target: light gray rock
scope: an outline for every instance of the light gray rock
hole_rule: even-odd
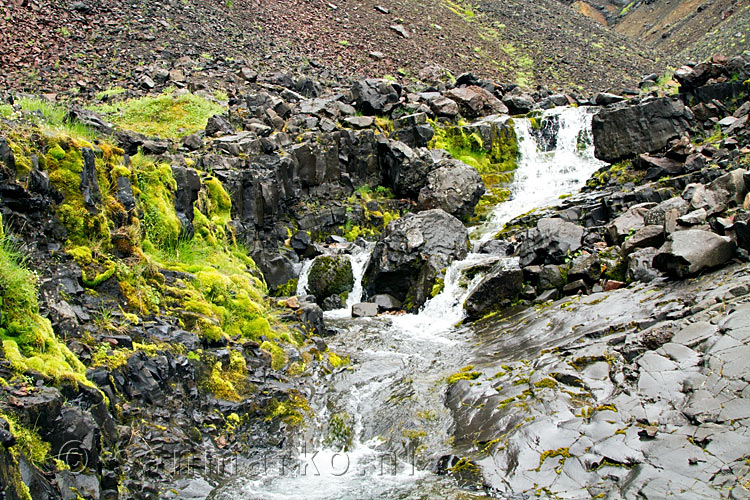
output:
[[[666,242],[659,250],[653,261],[654,267],[674,277],[683,278],[697,273],[703,270],[721,266],[731,259],[734,253],[734,244],[729,238],[720,236],[714,233],[701,230],[691,229],[672,233],[671,240]]]

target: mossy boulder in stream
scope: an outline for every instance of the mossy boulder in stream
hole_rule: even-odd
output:
[[[308,291],[316,297],[316,301],[320,306],[329,297],[337,295],[340,296],[348,293],[352,291],[354,283],[353,269],[350,260],[345,256],[320,256],[316,258],[310,269],[308,280]]]

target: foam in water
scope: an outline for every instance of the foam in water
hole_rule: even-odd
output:
[[[355,419],[353,449],[344,456],[331,449],[321,449],[314,460],[315,469],[308,462],[307,473],[283,477],[272,474],[243,478],[241,486],[218,494],[216,500],[264,498],[268,500],[311,499],[452,498],[449,484],[428,472],[421,471],[404,457],[397,457],[395,469],[383,470],[383,445],[377,438],[365,439],[362,419],[378,415],[377,410],[362,408],[372,404],[374,395],[394,379],[387,374],[369,364],[369,369],[361,369],[359,384],[352,381],[335,396]],[[557,115],[560,124],[555,151],[544,152],[538,147],[528,119],[514,119],[520,152],[519,165],[510,188],[511,198],[495,208],[484,224],[475,230],[474,247],[491,239],[509,220],[532,209],[557,203],[560,195],[577,191],[594,171],[604,165],[594,158],[592,146],[579,152],[579,136],[590,134],[591,114],[584,108],[563,108],[544,112],[544,116]],[[394,354],[414,355],[416,350],[438,353],[442,346],[460,342],[453,327],[464,318],[463,301],[481,278],[481,273],[468,283],[462,271],[472,266],[493,263],[493,257],[471,252],[465,259],[453,262],[446,271],[443,291],[425,304],[419,313],[391,317],[383,357],[392,362]],[[362,276],[372,250],[371,245],[350,255],[355,276],[355,287],[348,297],[346,309],[326,313],[327,317],[348,318],[351,305],[362,299]],[[307,293],[308,272],[312,264],[311,259],[302,265],[297,294]],[[354,330],[372,320],[366,319],[351,320]],[[360,352],[360,356],[378,360],[372,353]],[[385,463],[389,466],[395,462],[388,458]],[[325,409],[320,417],[325,418]]]
[[[493,210],[485,223],[474,231],[480,243],[490,240],[510,220],[535,208],[557,204],[560,196],[579,190],[590,176],[605,164],[594,157],[593,143],[590,130],[592,115],[586,108],[574,108],[566,107],[549,110],[544,113],[542,119],[557,115],[559,122],[556,148],[551,151],[543,151],[537,143],[532,133],[530,120],[523,118],[514,118],[514,127],[518,138],[519,152],[518,166],[510,189],[511,195],[508,201],[498,204]],[[580,148],[579,144],[585,144],[584,149]]]

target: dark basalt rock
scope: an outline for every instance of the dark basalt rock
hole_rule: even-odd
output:
[[[65,121],[77,121],[84,125],[94,129],[103,134],[110,135],[113,133],[113,125],[105,121],[100,115],[95,112],[76,105],[72,105],[65,117]]]
[[[524,267],[531,264],[561,264],[569,253],[574,252],[580,248],[584,232],[583,228],[577,225],[558,218],[547,217],[539,220],[535,228],[530,229],[527,233],[526,238],[519,248],[520,265]]]
[[[660,150],[668,145],[669,140],[680,136],[689,130],[693,116],[689,109],[680,101],[665,97],[641,104],[616,106],[610,109],[605,108],[592,118],[592,129],[596,158],[612,163],[641,154]]]
[[[729,238],[720,236],[712,232],[694,229],[673,232],[670,239],[661,247],[653,260],[654,267],[675,278],[684,278],[698,273],[703,270],[721,266],[731,259],[734,253],[735,245]]]
[[[485,191],[484,184],[476,169],[457,160],[444,160],[428,173],[426,185],[419,192],[418,202],[421,209],[439,208],[458,218],[467,218],[473,215],[475,206]]]
[[[177,185],[177,189],[175,195],[175,208],[177,216],[181,223],[183,232],[188,238],[192,238],[193,234],[193,216],[194,218],[193,204],[197,200],[201,185],[200,177],[195,170],[188,168],[176,166],[172,166],[172,173]]]
[[[440,209],[434,209],[414,214],[409,214],[389,224],[376,245],[364,276],[363,282],[368,296],[386,293],[403,302],[406,309],[415,309],[422,305],[429,297],[437,275],[454,260],[462,258],[468,253],[468,232],[459,220]]]
[[[356,82],[352,87],[352,94],[356,102],[357,106],[364,114],[369,115],[384,114],[390,111],[399,100],[401,89],[399,85],[380,79],[368,79]]]
[[[88,211],[93,214],[97,212],[97,207],[101,201],[101,197],[97,177],[94,152],[89,148],[82,148],[83,165],[80,177],[80,187],[83,197],[84,204]]]
[[[523,287],[524,275],[523,271],[515,260],[501,259],[490,270],[467,297],[464,304],[468,317],[473,319],[506,305],[520,293]]]

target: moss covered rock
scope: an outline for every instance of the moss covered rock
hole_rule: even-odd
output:
[[[325,299],[334,295],[338,295],[347,294],[352,291],[354,283],[354,277],[351,262],[346,256],[319,256],[315,261],[310,269],[308,281],[308,291],[315,296],[318,304],[322,304]]]

